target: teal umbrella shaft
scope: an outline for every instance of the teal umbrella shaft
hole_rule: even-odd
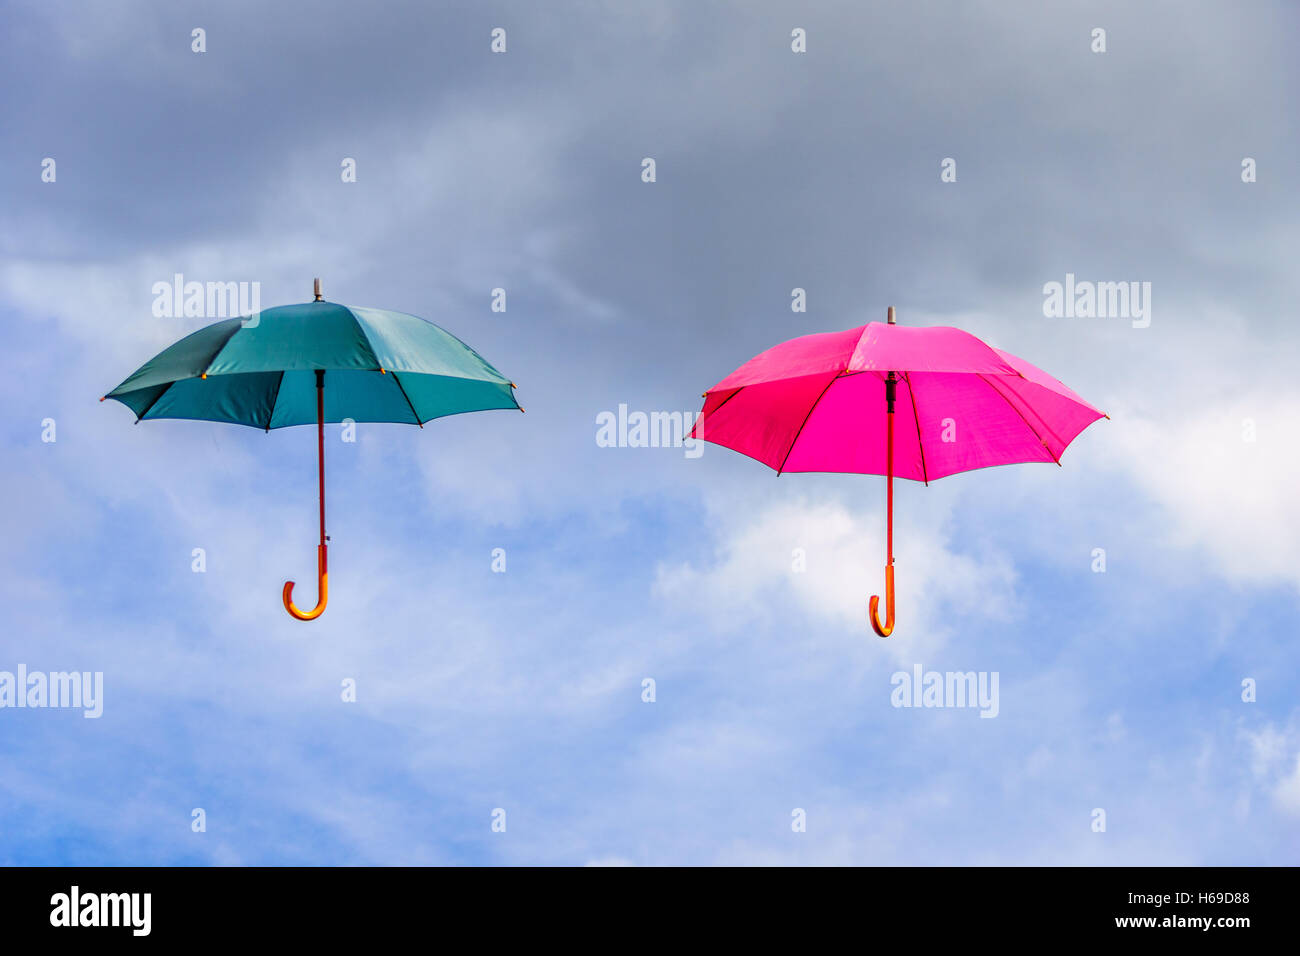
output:
[[[323,614],[328,598],[327,540],[325,521],[324,425],[324,369],[315,369],[318,437],[318,473],[320,540],[318,547],[318,603],[314,609],[302,612],[292,601],[294,582],[286,582],[282,591],[282,602],[287,612],[296,619],[306,621],[313,620]]]

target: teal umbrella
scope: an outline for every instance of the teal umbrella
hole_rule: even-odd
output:
[[[350,307],[324,301],[316,279],[314,302],[271,308],[248,317],[223,320],[201,328],[162,351],[105,396],[123,403],[137,415],[137,421],[168,418],[227,422],[269,429],[317,423],[320,518],[317,607],[301,612],[292,602],[293,581],[285,583],[282,596],[285,609],[298,620],[313,620],[323,613],[328,599],[327,536],[325,532],[324,423],[344,421],[418,424],[447,415],[494,409],[522,409],[513,396],[514,384],[462,341],[437,326],[409,314],[369,308]]]

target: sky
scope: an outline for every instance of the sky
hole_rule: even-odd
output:
[[[0,13],[0,443],[6,519],[0,542],[0,672],[102,672],[102,710],[0,707],[0,863],[97,865],[1293,865],[1300,849],[1300,495],[1300,336],[1294,331],[1300,225],[1295,4],[942,2],[170,3],[13,2]],[[956,325],[1045,369],[1109,415],[1080,434],[1060,462],[995,468],[894,488],[898,629],[885,641],[871,633],[865,603],[883,586],[885,481],[877,476],[783,474],[721,447],[601,447],[596,423],[604,411],[698,411],[703,392],[753,355],[787,338],[881,321],[891,304],[905,326]],[[331,585],[328,611],[307,625],[284,614],[279,587],[290,578],[311,601],[317,527],[314,429],[147,420],[99,397],[172,341],[220,317],[155,316],[155,283],[258,282],[262,307],[309,300],[317,276],[328,300],[419,314],[463,339],[517,384],[525,414],[501,411],[326,432]],[[1148,324],[1122,317],[1048,317],[1044,286],[1076,280],[1150,283]],[[997,676],[997,708],[895,706],[896,676],[915,669]]]

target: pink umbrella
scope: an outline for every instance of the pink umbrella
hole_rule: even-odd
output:
[[[886,621],[879,622],[879,596],[871,596],[869,608],[873,629],[883,638],[892,633],[895,618],[892,537],[893,476],[926,482],[962,471],[1020,462],[1059,462],[1063,451],[1086,426],[1106,415],[1040,369],[959,329],[948,327],[908,328],[895,325],[894,307],[889,307],[887,324],[875,322],[848,331],[808,335],[790,340],[755,356],[704,394],[705,403],[690,436],[723,445],[766,464],[778,471],[880,474],[887,476]],[[895,402],[902,406],[895,448]]]

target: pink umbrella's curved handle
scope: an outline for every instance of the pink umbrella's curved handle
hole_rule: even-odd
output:
[[[881,625],[878,612],[880,599],[875,595],[870,597],[869,608],[872,626],[876,634],[884,639],[893,632],[895,621],[894,571],[893,565],[888,565],[885,570],[886,618],[884,625]]]
[[[298,609],[292,601],[292,594],[295,582],[291,581],[285,583],[282,592],[282,598],[285,609],[294,618],[301,621],[309,621],[318,618],[324,611],[327,604],[328,596],[327,546],[323,544],[318,547],[318,602],[315,608],[305,612]]]

